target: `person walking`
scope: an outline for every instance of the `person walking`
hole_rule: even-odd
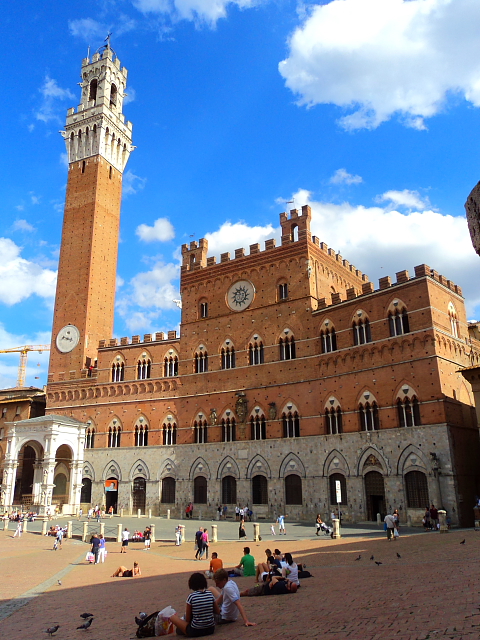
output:
[[[130,534],[128,528],[125,528],[123,532],[122,533],[122,541],[121,552],[119,553],[126,553],[128,547]]]
[[[106,542],[105,538],[102,534],[99,540],[99,551],[98,555],[99,557],[99,562],[105,563],[106,549]]]
[[[209,538],[208,529],[205,527],[203,531],[202,539],[203,549],[202,547],[202,552],[200,556],[200,560],[202,558],[204,553],[205,553],[205,559],[208,560],[209,556]]]
[[[64,530],[60,527],[57,532],[54,547],[55,550],[57,550],[58,546],[61,550],[62,549],[62,545],[64,534]]]
[[[144,540],[144,548],[145,552],[150,550],[151,540],[151,531],[150,527],[146,527],[146,528],[143,534]]]
[[[195,560],[196,560],[200,559],[203,552],[203,532],[202,528],[199,528],[195,534],[196,549]]]
[[[13,537],[14,538],[18,536],[20,538],[23,532],[23,522],[20,520],[18,520],[17,527]]]
[[[389,541],[393,539],[395,541],[396,539],[394,534],[395,524],[395,519],[393,515],[389,514],[385,516],[384,521],[386,526],[387,538]]]
[[[279,535],[282,535],[282,531],[284,535],[286,535],[285,522],[285,515],[279,515],[277,519],[277,520],[279,527]]]
[[[242,519],[240,520],[239,529],[239,540],[243,540],[244,538],[246,541],[246,534],[244,520]]]
[[[92,538],[92,543],[91,552],[93,553],[94,557],[94,564],[98,564],[100,562],[99,561],[100,540],[97,534],[95,533]]]
[[[431,504],[430,509],[430,518],[431,526],[432,530],[433,530],[437,531],[438,527],[437,528],[438,522],[438,511],[433,504]]]

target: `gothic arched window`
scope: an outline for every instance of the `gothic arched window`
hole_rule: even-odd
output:
[[[342,411],[340,406],[335,407],[334,406],[325,409],[325,430],[328,435],[335,435],[343,433],[342,415]]]
[[[89,427],[86,432],[85,447],[86,448],[94,448],[95,432],[95,428],[91,427]]]
[[[195,439],[195,443],[199,444],[203,444],[208,442],[208,428],[207,421],[199,419],[194,421],[194,425]]]
[[[420,426],[421,424],[419,405],[418,399],[414,396],[410,399],[407,395],[402,401],[401,397],[397,399],[397,410],[400,427]]]
[[[164,377],[171,377],[178,376],[178,356],[176,355],[174,356],[164,357]]]
[[[163,445],[169,446],[176,444],[176,437],[177,427],[176,423],[169,422],[163,424],[162,430],[163,440]]]
[[[352,326],[353,330],[354,340],[354,345],[360,345],[371,342],[371,335],[370,324],[368,318],[363,319],[359,318],[358,320],[354,321]]]
[[[121,433],[121,428],[115,425],[108,428],[108,447],[113,448],[120,447]]]
[[[221,351],[221,366],[222,370],[235,368],[235,350],[233,346],[224,346]]]
[[[124,381],[125,365],[123,361],[117,361],[112,364],[111,371],[111,382],[120,382]]]
[[[264,349],[263,344],[261,340],[254,339],[254,341],[250,343],[248,348],[249,360],[249,365],[256,365],[264,363]]]
[[[151,376],[151,359],[145,357],[138,360],[137,365],[137,379],[141,380],[145,379],[149,379]]]
[[[291,360],[296,358],[296,352],[295,341],[293,335],[289,336],[287,334],[284,338],[280,338],[279,342],[280,352],[280,360]]]
[[[291,409],[286,412],[282,413],[283,433],[283,437],[287,438],[300,437],[300,427],[299,416],[297,410],[292,413]]]
[[[388,315],[390,334],[392,337],[402,335],[407,333],[410,331],[409,327],[409,323],[407,310],[405,306],[400,307],[397,300],[393,303],[399,305],[393,309],[389,311]]]
[[[328,353],[337,350],[336,332],[333,326],[324,326],[320,333],[321,344],[322,348],[322,353]]]
[[[253,414],[250,419],[251,429],[251,440],[262,440],[266,439],[266,420],[264,415],[257,415],[253,416]]]
[[[359,404],[359,411],[360,427],[362,431],[368,431],[379,430],[380,426],[379,419],[379,415],[377,403],[374,401],[371,403],[368,402]]]
[[[194,354],[194,369],[195,373],[203,373],[208,371],[208,354],[206,350],[202,348]]]
[[[148,446],[148,425],[140,423],[135,425],[135,446]]]
[[[222,419],[222,442],[232,442],[236,440],[236,423],[235,418],[226,417]]]

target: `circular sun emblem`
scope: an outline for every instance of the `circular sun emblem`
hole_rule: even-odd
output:
[[[229,288],[226,301],[229,308],[235,311],[239,311],[247,308],[253,300],[255,293],[255,289],[251,282],[247,281],[240,281],[235,283]]]

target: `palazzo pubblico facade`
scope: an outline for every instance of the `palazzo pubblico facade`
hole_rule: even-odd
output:
[[[380,279],[377,289],[367,276],[310,232],[310,207],[279,214],[282,234],[278,247],[273,239],[215,257],[209,256],[205,238],[182,247],[181,288],[182,310],[180,330],[112,339],[122,177],[132,146],[132,127],[121,111],[128,73],[108,44],[81,64],[81,105],[68,111],[64,135],[69,159],[68,179],[46,398],[46,413],[32,417],[19,411],[19,393],[3,404],[0,442],[3,509],[26,503],[43,513],[57,503],[66,514],[95,503],[123,511],[181,514],[189,501],[207,517],[221,504],[250,506],[258,520],[286,511],[290,519],[311,520],[318,511],[326,517],[336,505],[335,480],[340,481],[342,519],[352,522],[367,521],[398,507],[402,522],[419,523],[427,504],[447,509],[453,524],[471,524],[473,500],[479,489],[479,435],[471,388],[460,370],[479,365],[478,325],[468,326],[461,288],[425,264]]]

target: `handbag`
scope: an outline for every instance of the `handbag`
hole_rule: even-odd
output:
[[[398,529],[395,528],[394,531],[394,537],[397,538],[398,538],[400,534],[399,533]]]

